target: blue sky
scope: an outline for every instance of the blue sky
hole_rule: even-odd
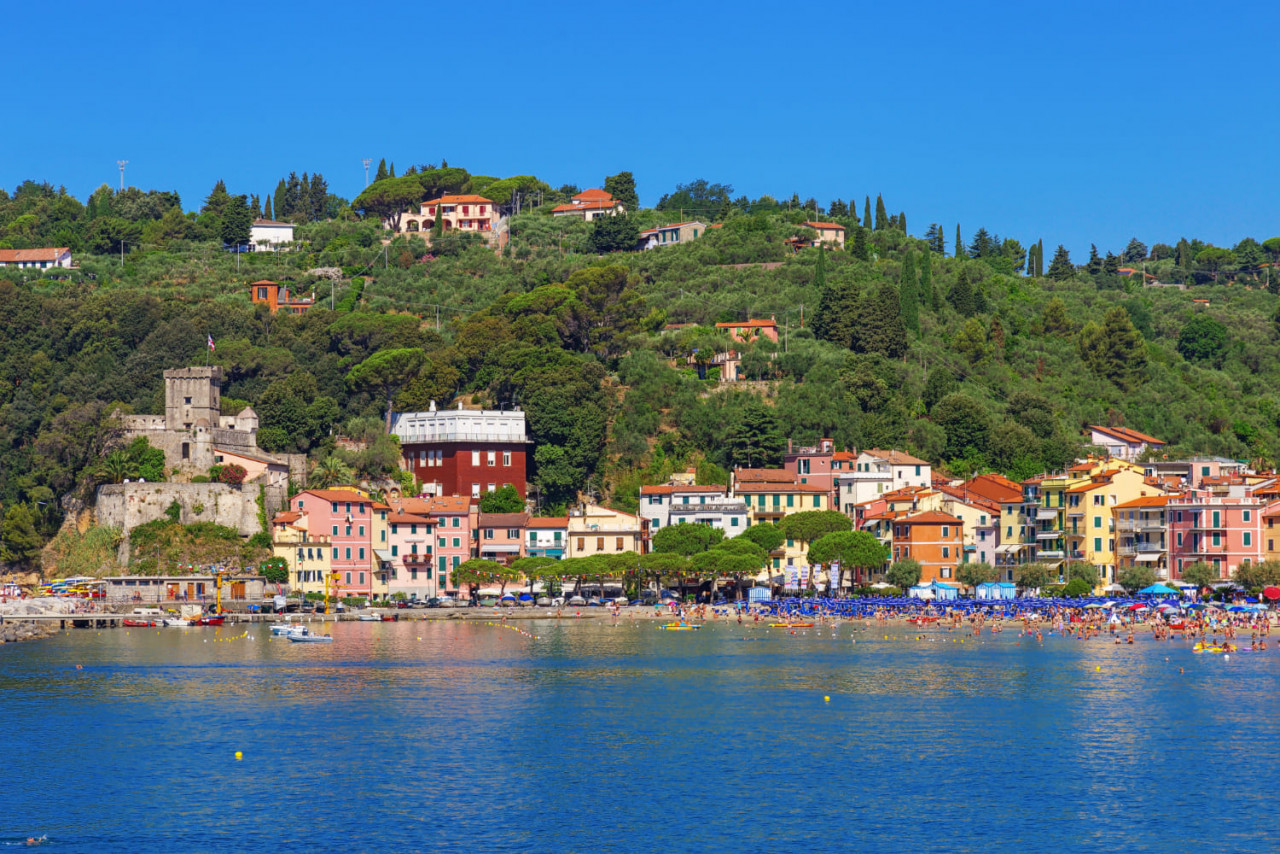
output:
[[[338,194],[351,198],[363,187],[362,156],[392,160],[398,168],[442,159],[485,175],[534,174],[553,185],[598,186],[606,174],[631,169],[646,206],[679,183],[701,177],[733,185],[737,194],[860,199],[882,192],[890,211],[904,210],[917,236],[934,220],[969,237],[979,226],[1028,242],[1065,243],[1079,261],[1091,242],[1118,252],[1134,234],[1149,244],[1195,236],[1222,245],[1280,234],[1274,213],[1277,183],[1274,43],[1280,12],[1275,3],[1100,2],[1040,3],[836,3],[827,7],[754,2],[662,4],[478,2],[392,8],[315,0],[305,4],[29,3],[10,8],[9,77],[7,133],[0,134],[0,185],[10,189],[26,177],[61,184],[82,199],[98,185],[118,182],[116,159],[128,159],[126,182],[143,188],[177,189],[191,210],[220,177],[232,192],[267,194],[288,171],[321,171]]]

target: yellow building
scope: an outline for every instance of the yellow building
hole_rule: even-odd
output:
[[[311,535],[306,528],[291,524],[298,519],[289,519],[290,515],[297,518],[297,513],[282,513],[277,516],[273,525],[273,547],[274,557],[285,559],[289,570],[289,585],[291,592],[324,593],[324,578],[331,570],[330,553],[330,537],[326,534]]]
[[[638,516],[620,511],[613,510],[597,505],[587,504],[579,512],[569,514],[567,525],[568,551],[566,556],[572,558],[588,557],[599,554],[611,555],[630,551],[642,553],[642,526]]]
[[[1063,533],[1069,560],[1089,563],[1098,568],[1100,585],[1115,584],[1118,561],[1115,508],[1139,498],[1164,495],[1164,490],[1148,482],[1144,472],[1129,464],[1125,467],[1108,468],[1090,475],[1089,480],[1064,490]]]

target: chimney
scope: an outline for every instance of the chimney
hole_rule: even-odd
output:
[[[787,453],[789,454],[793,452],[793,442],[791,438],[788,438],[787,443]]]

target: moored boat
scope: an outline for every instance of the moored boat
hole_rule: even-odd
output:
[[[330,643],[334,640],[331,635],[321,635],[312,633],[307,627],[299,627],[299,630],[286,633],[286,636],[290,642],[301,643]]]

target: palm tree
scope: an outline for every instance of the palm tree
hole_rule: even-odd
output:
[[[137,477],[137,465],[125,450],[114,450],[105,457],[95,472],[97,476],[112,484],[118,484],[129,478]]]
[[[316,486],[325,487],[352,482],[354,475],[352,468],[335,455],[331,454],[317,462],[312,470],[309,478]]]

